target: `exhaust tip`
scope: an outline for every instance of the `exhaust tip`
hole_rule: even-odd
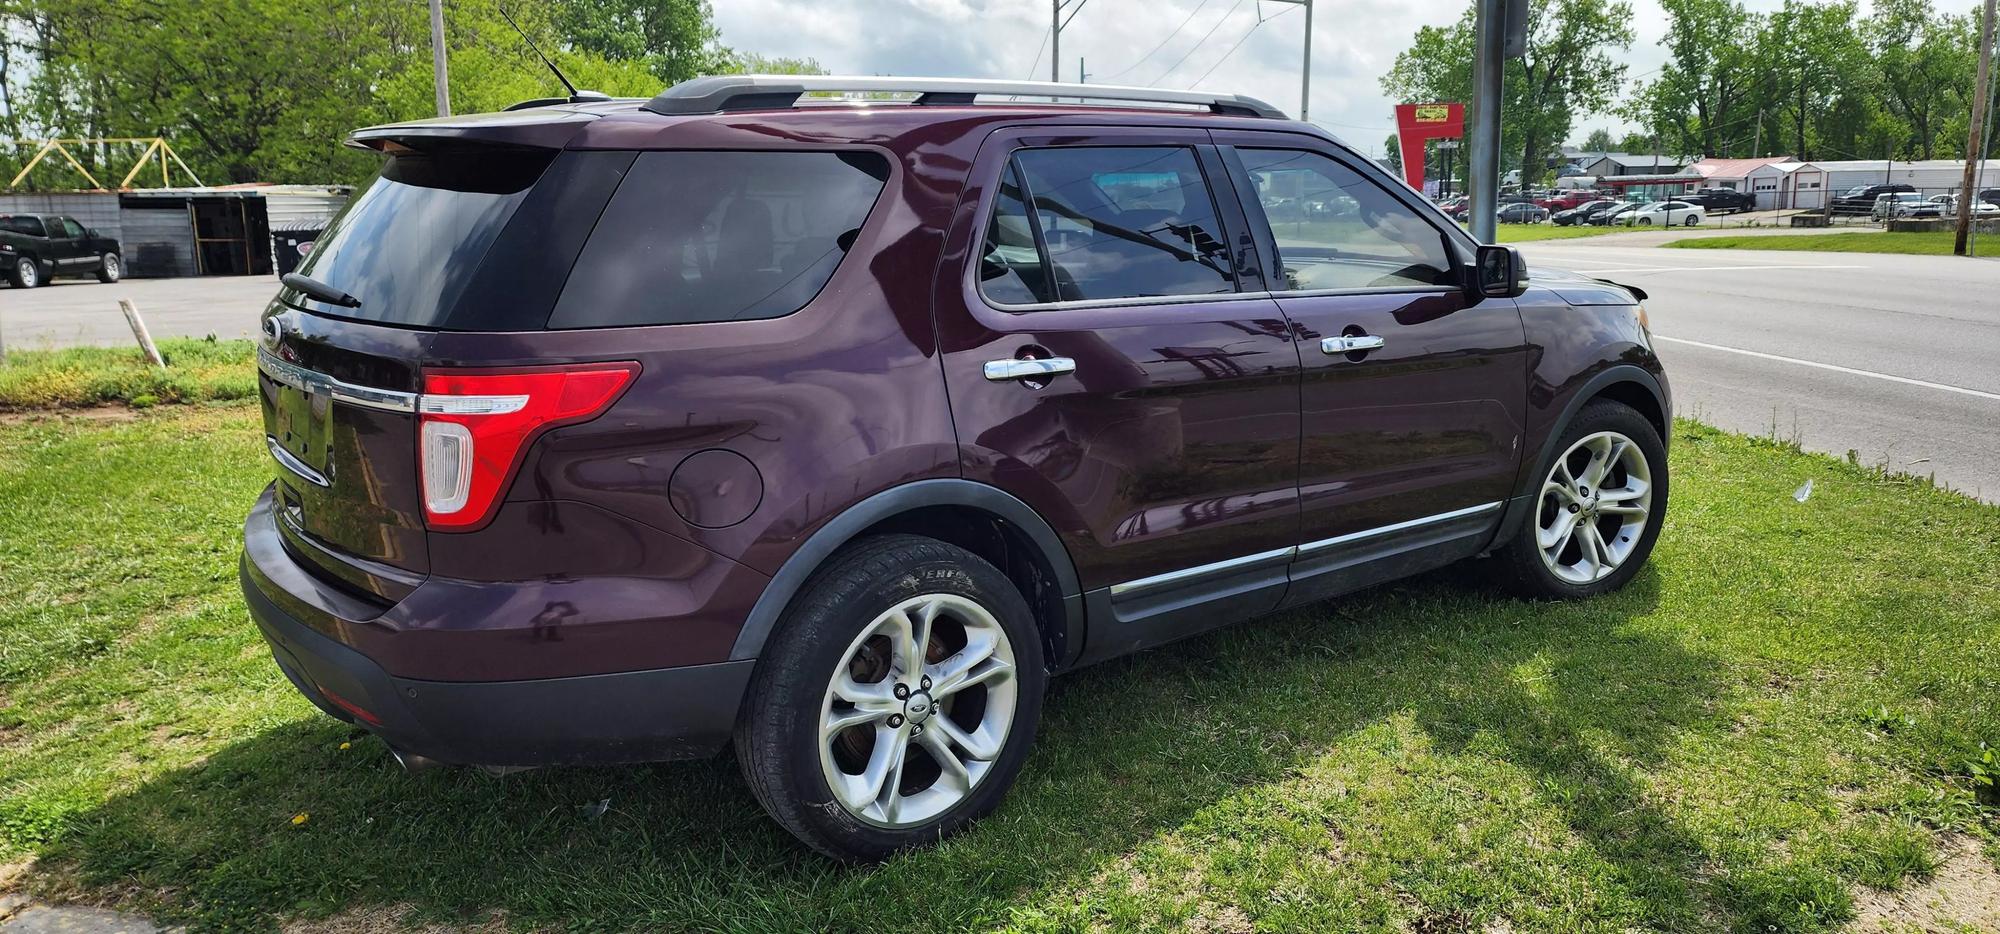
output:
[[[397,763],[409,774],[415,774],[441,767],[446,764],[437,760],[412,753],[390,746],[390,752]]]

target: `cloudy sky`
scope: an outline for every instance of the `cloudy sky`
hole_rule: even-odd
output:
[[[831,73],[963,76],[1046,80],[1049,67],[1047,0],[712,0],[724,43],[768,55],[815,58]],[[1080,56],[1090,81],[1248,93],[1296,115],[1299,102],[1298,74],[1304,18],[1296,5],[1275,0],[1086,0],[1062,34],[1062,79],[1075,81]],[[1465,0],[1318,0],[1315,7],[1311,117],[1357,147],[1377,155],[1393,126],[1393,110],[1378,82],[1421,25],[1452,22],[1465,8]],[[1661,66],[1665,15],[1655,0],[1632,0],[1636,40],[1627,57],[1630,78],[1649,76]],[[1594,126],[1624,127],[1615,117],[1599,116],[1580,120],[1572,135],[1579,139]],[[1748,0],[1751,9],[1774,9],[1780,0]]]

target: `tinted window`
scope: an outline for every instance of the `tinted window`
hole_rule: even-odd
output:
[[[758,319],[786,315],[804,306],[820,291],[855,240],[888,175],[887,161],[872,153],[683,151],[642,153],[604,211],[576,263],[548,324],[554,329]]]
[[[477,268],[485,252],[555,154],[550,151],[485,148],[405,153],[388,159],[380,176],[335,219],[297,271],[359,298],[363,304],[355,308],[324,305],[290,292],[287,299],[328,315],[415,326],[440,326]]]
[[[67,237],[81,239],[85,234],[84,229],[72,218],[64,217],[59,219]]]
[[[0,217],[0,230],[4,230],[36,237],[44,236],[44,227],[39,217],[9,215]]]
[[[1014,166],[1010,164],[1002,177],[982,255],[980,271],[981,287],[989,299],[1004,304],[1026,304],[1055,300],[1049,288]]]
[[[1033,220],[1040,231],[1059,300],[1089,300],[1234,292],[1235,286],[1223,235],[1212,200],[1192,150],[1183,147],[1077,148],[1023,150],[1016,155],[1016,169],[1034,205]]]
[[[1401,287],[1457,284],[1442,233],[1380,186],[1334,160],[1320,154],[1293,150],[1243,149],[1238,152],[1257,191],[1276,244],[1280,268],[1273,289],[1302,290]],[[1537,213],[1532,204],[1515,204],[1500,209],[1507,216]]]

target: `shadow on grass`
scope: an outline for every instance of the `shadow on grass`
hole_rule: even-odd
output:
[[[1012,797],[992,819],[945,846],[868,869],[839,868],[804,850],[762,815],[727,760],[617,769],[556,769],[496,779],[467,770],[401,775],[377,742],[320,716],[283,723],[102,805],[44,851],[38,884],[135,905],[207,927],[268,926],[279,916],[413,910],[412,920],[469,921],[502,912],[515,923],[615,928],[918,929],[990,924],[1058,900],[1142,842],[1180,826],[1203,807],[1289,775],[1385,717],[1412,716],[1442,752],[1476,747],[1536,777],[1549,806],[1615,869],[1620,887],[1668,925],[1721,910],[1698,883],[1704,848],[1648,802],[1631,771],[1660,763],[1678,734],[1715,725],[1734,683],[1720,662],[1628,622],[1655,606],[1658,582],[1650,569],[1619,595],[1562,606],[1495,600],[1460,587],[1448,572],[1239,627],[1056,680],[1038,748]]]

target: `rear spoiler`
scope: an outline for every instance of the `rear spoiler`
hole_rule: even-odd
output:
[[[597,119],[599,114],[582,111],[539,109],[445,117],[367,127],[354,131],[346,142],[350,147],[386,152],[395,144],[418,149],[439,143],[462,142],[554,149],[561,149],[585,125]]]

